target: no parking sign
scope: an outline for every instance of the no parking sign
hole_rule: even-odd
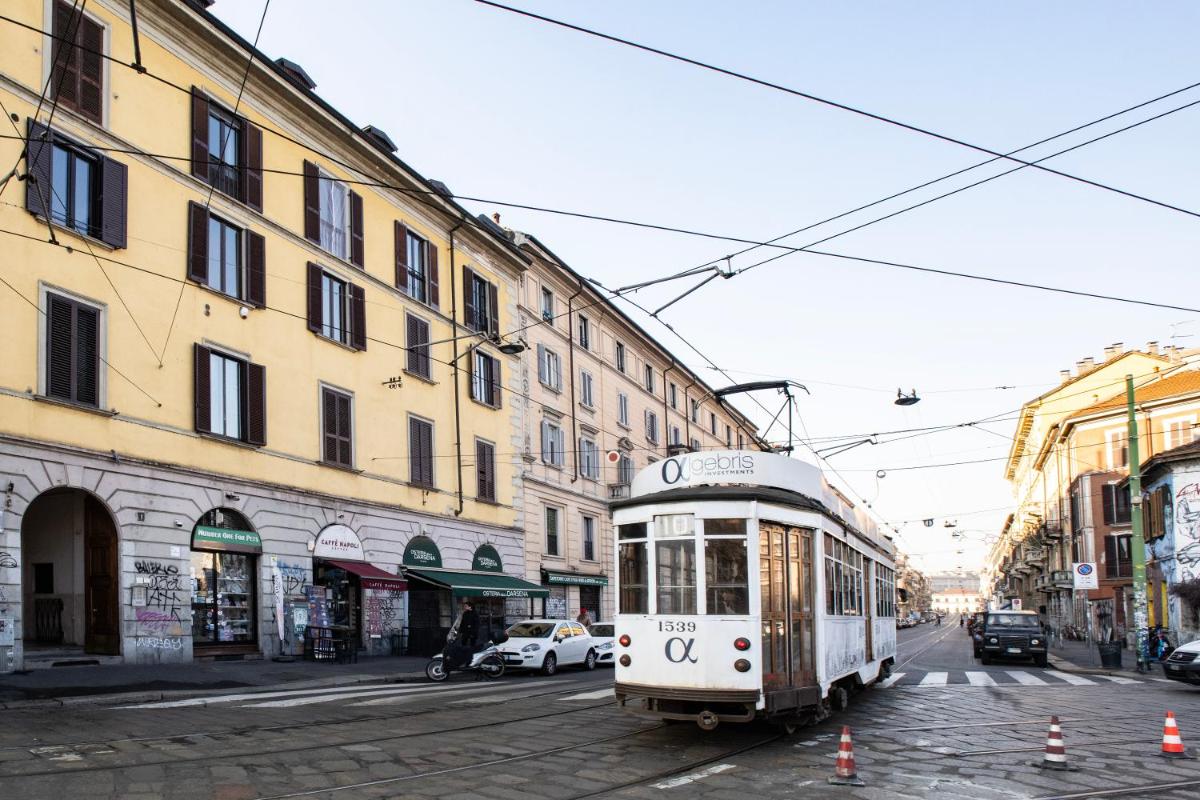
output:
[[[1074,589],[1078,590],[1083,589],[1098,589],[1098,576],[1095,562],[1080,562],[1073,563]]]

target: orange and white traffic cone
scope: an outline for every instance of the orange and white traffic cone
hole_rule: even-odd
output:
[[[1161,756],[1169,758],[1187,758],[1187,756],[1173,712],[1167,710],[1164,726]]]
[[[1064,742],[1058,717],[1052,715],[1043,760],[1039,762],[1033,762],[1033,766],[1049,769],[1064,771],[1073,771],[1077,768],[1068,765],[1066,755]]]
[[[857,775],[849,725],[844,725],[841,733],[834,776],[828,779],[830,784],[839,785],[861,786],[866,785]]]

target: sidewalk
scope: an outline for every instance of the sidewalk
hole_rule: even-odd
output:
[[[302,689],[355,684],[382,680],[396,682],[425,679],[424,672],[428,659],[416,657],[376,657],[360,659],[356,665],[306,661],[276,662],[270,660],[210,662],[174,665],[122,665],[55,667],[16,673],[0,674],[0,709],[48,705],[63,705],[79,703],[145,702],[240,688],[255,691],[277,688]]]
[[[1066,672],[1101,674],[1122,674],[1127,673],[1136,674],[1136,657],[1133,648],[1122,649],[1122,664],[1120,669],[1102,667],[1096,642],[1088,642],[1065,640],[1060,644],[1053,644],[1048,654],[1048,659],[1055,669]]]

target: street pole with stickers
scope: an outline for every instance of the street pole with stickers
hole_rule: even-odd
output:
[[[1129,441],[1129,484],[1131,515],[1131,552],[1134,601],[1134,623],[1136,631],[1136,650],[1138,672],[1149,670],[1148,655],[1148,600],[1146,580],[1145,547],[1143,528],[1140,466],[1133,375],[1126,375]]]

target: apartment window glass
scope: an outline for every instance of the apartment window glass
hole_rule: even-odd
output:
[[[476,448],[477,497],[482,500],[496,501],[495,445],[491,443],[476,439]]]
[[[739,431],[737,438],[738,442],[738,449],[744,449],[744,435]]]
[[[624,344],[620,342],[616,342],[615,347],[615,356],[616,366],[619,371],[623,373],[626,371],[626,349]]]
[[[589,408],[594,407],[593,382],[593,377],[588,371],[582,371],[580,377],[580,390],[581,403]]]
[[[617,472],[618,484],[627,485],[631,483],[634,473],[634,463],[630,454],[625,451],[621,451],[619,457],[617,468]]]
[[[89,236],[98,236],[99,215],[93,213],[97,202],[97,161],[75,149],[57,143],[53,146],[51,172],[52,180],[50,189],[52,196],[46,199],[50,202],[52,221]]]
[[[321,334],[327,338],[346,344],[350,344],[350,315],[349,308],[350,298],[346,283],[325,272],[321,279],[322,321]]]
[[[675,445],[681,444],[681,431],[679,427],[672,425],[670,429],[670,444]]]
[[[600,467],[599,451],[595,441],[588,437],[581,437],[579,443],[579,454],[580,472],[583,477],[595,480],[599,479]]]
[[[562,364],[560,356],[555,352],[540,344],[538,344],[538,368],[539,382],[556,391],[562,391]]]
[[[588,561],[596,561],[595,548],[595,540],[596,518],[584,515],[581,519],[582,549],[582,559]]]
[[[669,402],[672,409],[677,409],[677,386],[673,383],[669,383]]]
[[[548,288],[542,286],[541,293],[541,310],[542,318],[547,321],[552,321],[554,317],[554,293]]]
[[[237,118],[210,104],[208,119],[208,161],[209,183],[218,190],[235,197],[239,196],[239,175],[241,144],[241,123]]]
[[[580,347],[584,349],[590,349],[590,321],[586,316],[580,315],[578,323],[578,338]]]
[[[243,294],[243,250],[241,229],[211,214],[208,219],[208,259],[207,282],[210,288],[235,298],[241,298]]]
[[[617,398],[618,402],[618,420],[619,424],[629,427],[629,400],[626,394],[618,392]]]
[[[715,436],[717,432],[717,421],[716,416],[714,412],[710,412],[710,433]]]
[[[100,403],[99,388],[101,310],[55,294],[47,294],[45,322],[46,358],[46,396],[97,407]]]
[[[689,442],[689,447],[693,452],[697,452],[701,450],[701,444],[699,438],[692,437]]]
[[[409,295],[420,302],[428,302],[428,275],[429,267],[427,260],[429,242],[408,230],[406,238],[407,282]]]
[[[691,400],[691,420],[694,424],[699,422],[699,402],[696,400]]]
[[[1103,520],[1106,525],[1129,524],[1131,520],[1131,510],[1130,495],[1128,485],[1121,487],[1114,484],[1106,484],[1102,486]]]
[[[1127,436],[1122,430],[1106,432],[1107,457],[1108,469],[1113,470],[1128,467],[1128,455]]]
[[[565,462],[564,434],[560,426],[548,420],[543,420],[541,428],[541,457],[543,462],[551,466],[562,467]]]
[[[471,383],[471,397],[478,402],[497,409],[501,404],[500,363],[497,359],[476,349],[473,359],[473,371]]]
[[[655,412],[648,410],[645,413],[645,430],[647,440],[656,444],[659,440],[658,419]]]
[[[653,367],[651,364],[644,364],[644,388],[649,392],[653,393],[655,385],[655,375]]]
[[[560,512],[558,508],[550,506],[545,506],[545,539],[546,555],[559,556],[560,516]]]
[[[210,432],[236,439],[242,439],[244,410],[243,395],[243,362],[216,352],[211,352],[209,357],[210,413]]]
[[[1105,537],[1105,577],[1110,579],[1117,578],[1127,578],[1132,576],[1132,556],[1131,535],[1125,534]]]
[[[348,467],[353,467],[352,399],[351,395],[322,386],[323,460],[328,463]]]
[[[349,228],[350,222],[349,191],[346,185],[321,170],[319,184],[319,240],[320,246],[332,254],[343,259],[349,256]]]
[[[727,448],[732,446],[732,431],[731,426],[727,424],[725,427],[725,440]]]
[[[54,39],[51,52],[52,75],[49,83],[58,104],[72,109],[98,123],[102,123],[103,97],[104,28],[63,0],[55,0],[53,11],[53,23]]]
[[[494,297],[491,283],[476,274],[473,279],[472,288],[474,299],[475,317],[475,330],[487,332],[493,328],[496,310],[493,306]]]
[[[430,329],[427,321],[411,315],[406,315],[406,344],[407,350],[406,365],[408,371],[426,379],[431,379],[430,338]]]
[[[426,487],[434,487],[433,427],[431,422],[410,416],[409,423],[409,442],[410,482],[416,485]]]

